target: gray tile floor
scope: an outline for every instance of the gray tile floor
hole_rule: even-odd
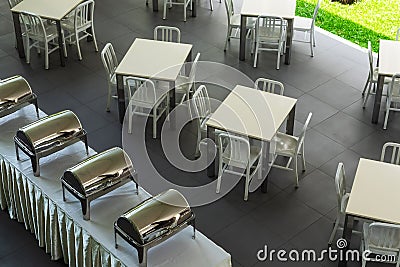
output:
[[[256,252],[266,244],[272,249],[313,248],[319,251],[326,248],[336,208],[333,176],[338,162],[344,161],[350,189],[359,157],[378,159],[382,145],[387,141],[400,141],[399,115],[391,114],[388,130],[382,130],[382,115],[378,125],[371,125],[372,98],[368,103],[366,109],[362,109],[361,93],[368,73],[367,54],[318,32],[314,58],[310,58],[307,44],[294,43],[292,61],[290,66],[282,64],[280,70],[275,70],[275,56],[264,52],[260,57],[257,69],[253,69],[250,53],[245,62],[238,61],[238,40],[232,40],[227,52],[223,51],[226,28],[226,16],[224,5],[214,0],[214,12],[209,11],[208,1],[200,0],[197,18],[189,17],[185,24],[182,20],[181,8],[175,7],[168,11],[168,20],[162,21],[162,12],[153,13],[151,7],[146,7],[143,0],[96,0],[95,25],[100,49],[108,42],[112,42],[120,60],[135,37],[152,38],[153,28],[157,25],[174,25],[182,30],[182,41],[194,44],[194,52],[201,52],[201,59],[223,63],[238,69],[253,79],[265,77],[279,80],[285,84],[285,94],[299,99],[296,116],[297,129],[311,110],[314,114],[305,143],[308,172],[301,174],[300,188],[294,191],[292,173],[276,170],[271,170],[269,191],[266,195],[258,191],[251,194],[248,202],[243,202],[243,183],[238,184],[228,195],[216,202],[196,209],[199,229],[211,239],[232,254],[234,266],[258,266],[293,265],[288,263],[270,262],[258,262]],[[14,45],[14,36],[11,17],[6,0],[0,0],[0,79],[19,73],[27,78],[38,95],[40,108],[49,114],[68,108],[77,113],[88,131],[90,145],[98,151],[121,145],[121,130],[117,118],[115,101],[109,114],[104,111],[107,87],[99,53],[95,53],[91,43],[82,42],[83,60],[79,62],[73,46],[69,48],[69,57],[65,68],[60,67],[57,53],[50,56],[50,70],[43,70],[43,56],[33,56],[30,66],[19,58]],[[52,266],[63,265],[62,261],[52,262],[42,249],[38,248],[36,240],[22,225],[8,218],[3,210],[0,214],[0,266]],[[204,172],[196,174],[183,173],[170,166],[161,153],[157,142],[149,142],[150,149],[165,174],[172,177],[181,174],[192,177],[194,185],[207,178]],[[334,266],[332,262],[325,261],[317,263],[292,263],[298,266]],[[352,247],[359,247],[359,241],[355,237]],[[184,146],[193,148],[193,144],[188,141]],[[351,266],[361,265],[352,262]]]

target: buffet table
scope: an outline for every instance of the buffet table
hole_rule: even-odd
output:
[[[70,194],[66,193],[66,203],[62,198],[60,178],[65,169],[74,165],[87,157],[83,143],[79,142],[57,153],[41,159],[41,177],[35,177],[32,172],[30,160],[26,157],[22,157],[20,162],[16,160],[13,138],[18,128],[36,120],[35,110],[32,106],[28,106],[13,114],[0,119],[0,209],[8,209],[10,217],[24,223],[27,230],[34,233],[39,242],[39,247],[44,247],[46,252],[50,254],[53,260],[64,258],[65,263],[71,266],[138,266],[137,251],[127,243],[120,239],[118,250],[114,246],[113,223],[120,215],[140,202],[151,196],[141,188],[137,196],[134,183],[128,183],[114,191],[92,202],[91,207],[91,221],[83,221],[80,202]],[[196,233],[196,239],[192,239],[192,228],[190,226],[167,241],[149,250],[148,261],[148,266],[200,266],[231,266],[231,259],[230,255],[198,231]],[[90,149],[90,155],[96,154],[94,150]],[[41,111],[40,117],[47,115]],[[90,144],[90,133],[88,139]]]

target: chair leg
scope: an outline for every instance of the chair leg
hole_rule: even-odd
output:
[[[364,99],[363,105],[363,109],[365,109],[366,103],[370,94],[371,94],[372,83],[370,81],[369,86],[367,93],[367,94]]]
[[[256,47],[254,57],[254,62],[253,67],[256,68],[257,64],[257,60],[259,47],[259,43],[257,41],[256,43]]]
[[[313,44],[313,31],[311,31],[310,34],[310,40],[309,41],[310,43],[311,57],[314,57]]]
[[[77,32],[75,32],[75,39],[77,48],[78,56],[79,60],[82,60],[81,50],[80,48],[79,37]]]
[[[248,166],[246,170],[246,175],[245,188],[244,197],[244,201],[247,201],[248,199],[249,188],[250,178],[250,167]]]
[[[223,166],[222,160],[223,159],[219,158],[218,174],[217,183],[216,189],[216,193],[219,193],[220,191],[221,184],[222,180],[223,169],[222,166],[223,168],[222,164]]]
[[[111,94],[112,88],[110,83],[108,83],[108,92],[107,99],[106,112],[110,112],[110,108]]]
[[[212,0],[210,0],[210,8],[212,12],[213,10],[213,4]]]
[[[128,133],[131,134],[132,132],[132,128],[133,112],[133,107],[130,103],[129,105],[128,112]]]
[[[306,170],[305,154],[304,144],[303,142],[302,149],[302,158],[303,170],[301,171],[305,172]]]
[[[368,74],[368,77],[363,90],[362,95],[363,97],[364,95],[366,90],[369,82],[370,80],[370,74]]]
[[[164,5],[163,16],[163,20],[167,19],[166,18],[166,12],[167,4],[167,0],[164,0]]]
[[[30,46],[29,42],[30,42],[28,37],[26,37],[26,63],[29,64],[30,64]]]
[[[91,25],[92,33],[93,40],[95,47],[95,51],[98,52],[98,47],[96,38],[94,26],[93,21],[92,23],[92,27]]]
[[[383,129],[386,130],[387,128],[387,123],[389,115],[390,110],[388,105],[391,105],[389,104],[391,103],[387,104],[385,118],[383,126]]]
[[[186,17],[187,9],[187,5],[185,4],[183,5],[184,9],[184,22],[186,22]],[[187,0],[183,0],[185,1]]]
[[[46,39],[45,44],[45,68],[46,70],[49,69],[49,56],[48,47],[48,43]]]
[[[312,29],[313,37],[312,41],[313,39],[313,46],[316,47],[315,35],[315,31],[316,30]]]
[[[230,26],[228,26],[227,34],[224,48],[224,51],[226,51],[227,47],[227,42],[228,44],[229,37],[231,33],[231,29],[232,30]]]
[[[297,156],[294,156],[293,160],[294,158],[295,168],[294,170],[295,174],[295,188],[298,188],[299,186],[298,171],[298,163]]]
[[[157,135],[157,107],[156,105],[153,109],[153,139],[156,139]]]
[[[276,69],[279,70],[280,66],[280,60],[281,54],[280,53],[281,47],[278,51],[277,60],[277,64]]]
[[[328,242],[328,246],[331,246],[334,238],[338,229],[340,218],[339,212],[337,215],[333,229]]]

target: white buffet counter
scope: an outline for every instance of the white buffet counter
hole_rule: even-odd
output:
[[[131,182],[91,203],[91,221],[83,221],[80,202],[66,191],[67,202],[62,201],[60,178],[65,169],[77,163],[87,157],[85,152],[83,143],[79,142],[55,154],[41,159],[40,163],[41,177],[33,177],[30,160],[21,153],[21,161],[16,160],[13,138],[18,128],[36,119],[33,106],[28,106],[15,113],[0,119],[0,207],[9,211],[10,217],[24,223],[27,230],[34,233],[39,242],[39,246],[44,247],[54,260],[64,257],[64,261],[71,266],[108,266],[112,267],[125,266],[138,266],[136,250],[119,237],[119,248],[115,250],[114,243],[113,223],[120,215],[140,202],[149,197],[148,193],[141,189],[138,196],[135,192],[135,185]],[[198,231],[196,233],[196,239],[192,240],[192,228],[188,227],[180,233],[148,251],[148,266],[193,267],[216,266],[220,267],[231,266],[231,259],[230,255]],[[95,151],[91,149],[89,154],[93,155]],[[88,133],[89,146],[91,137]],[[41,117],[46,115],[41,111]]]

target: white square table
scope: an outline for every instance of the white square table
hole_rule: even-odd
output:
[[[30,13],[34,13],[42,18],[52,20],[56,22],[58,37],[60,61],[62,66],[65,66],[63,43],[61,32],[61,20],[84,0],[25,0],[14,6],[11,10],[13,15],[13,19],[17,43],[17,47],[20,58],[24,58],[25,54],[24,50],[19,14],[25,12]]]
[[[207,121],[207,137],[215,142],[215,129],[237,134],[258,140],[270,142],[273,138],[279,128],[288,116],[286,128],[287,134],[293,134],[295,110],[297,99],[270,93],[248,87],[237,85],[216,110]],[[209,177],[215,176],[215,160],[208,166],[207,173]],[[207,150],[211,152],[211,147]],[[263,187],[266,186],[265,181]],[[209,145],[212,145],[210,141]]]
[[[293,35],[293,24],[295,15],[296,5],[296,0],[243,0],[242,8],[241,9],[240,41],[239,60],[245,60],[246,44],[246,26],[248,17],[269,16],[274,16],[281,17],[287,21],[287,32],[286,49],[285,64],[290,64],[291,50]]]
[[[361,218],[376,221],[389,223],[400,224],[400,212],[393,207],[400,202],[400,195],[398,191],[400,187],[400,166],[384,162],[361,158],[358,165],[348,203],[346,209],[346,216],[343,234],[343,238],[347,239],[347,244],[350,244],[354,218]],[[339,265],[346,265],[344,261]]]
[[[380,40],[379,53],[379,63],[378,80],[378,84],[374,102],[372,117],[372,123],[376,124],[378,121],[379,115],[382,96],[384,81],[385,77],[391,77],[396,73],[400,73],[400,42],[391,40]]]
[[[186,61],[191,61],[192,44],[188,44],[168,42],[136,38],[115,71],[116,75],[118,100],[119,116],[120,121],[122,124],[125,113],[125,97],[123,79],[124,76],[131,76],[145,78],[150,78],[154,80],[165,81],[170,82],[171,94],[171,102],[170,100],[171,110],[175,107],[175,82],[183,66]]]

